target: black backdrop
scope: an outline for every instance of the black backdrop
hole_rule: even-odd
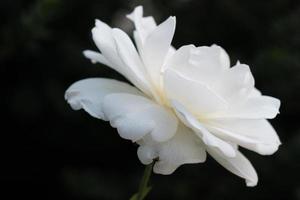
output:
[[[81,55],[83,49],[96,49],[91,38],[90,30],[96,17],[112,25],[130,31],[131,27],[124,17],[129,12],[137,5],[143,4],[146,15],[154,15],[158,23],[170,15],[177,15],[177,27],[173,44],[177,48],[184,44],[209,45],[215,43],[224,47],[230,53],[232,64],[239,60],[250,65],[256,80],[256,85],[266,94],[277,97],[282,100],[281,114],[272,123],[278,132],[283,144],[277,153],[272,156],[264,157],[248,151],[244,151],[257,170],[260,178],[258,186],[254,188],[247,188],[243,180],[229,173],[210,158],[203,164],[182,166],[171,176],[154,175],[152,181],[154,189],[148,199],[239,199],[300,199],[300,131],[299,127],[300,101],[300,0],[251,0],[246,1],[232,0],[158,0],[132,1],[112,0],[108,1],[94,0],[0,0],[0,51],[2,124],[1,139],[1,185],[0,199],[28,198],[51,199],[126,199],[135,192],[143,169],[136,155],[136,146],[130,142],[120,138],[115,130],[107,123],[94,119],[82,111],[74,112],[64,100],[64,92],[71,83],[86,77],[108,77],[124,80],[119,74],[99,64],[93,65]]]

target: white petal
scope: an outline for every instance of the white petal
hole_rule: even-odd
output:
[[[98,63],[96,62],[109,66],[113,65],[110,63],[109,62],[103,55],[97,52],[89,50],[84,50],[86,51],[83,51],[84,56],[92,61],[92,63]]]
[[[219,163],[225,168],[231,172],[242,178],[244,178],[246,181],[247,186],[252,187],[257,185],[258,179],[257,174],[255,170],[249,161],[243,154],[238,151],[236,153],[236,157],[231,158],[222,156],[218,150],[219,149],[208,147],[207,150],[210,155]]]
[[[228,143],[210,133],[199,121],[178,102],[174,101],[172,101],[172,105],[177,115],[185,125],[191,128],[202,140],[206,145],[218,148],[220,152],[222,152],[224,156],[232,157],[236,156],[234,148]]]
[[[207,86],[195,81],[191,80],[175,71],[170,69],[167,69],[164,74],[164,80],[165,90],[167,95],[169,99],[172,99],[177,101],[184,105],[187,109],[198,117],[201,116],[205,116],[209,114],[212,114],[221,110],[227,109],[227,102],[219,96],[212,90]]]
[[[128,66],[135,72],[137,76],[144,76],[144,67],[136,50],[131,40],[126,33],[119,29],[115,28],[113,30],[112,28],[112,33],[115,39],[118,51],[118,53],[120,56],[122,60]]]
[[[133,33],[133,37],[138,50],[139,54],[143,54],[141,53],[142,51],[143,45],[142,41],[139,36],[137,31],[134,31]]]
[[[165,21],[158,26],[156,24],[152,16],[148,17],[143,17],[143,7],[138,5],[131,14],[126,16],[133,21],[135,25],[134,38],[138,49],[146,68],[149,75],[155,87],[162,88],[161,83],[162,81],[160,75],[161,71],[163,71],[164,65],[170,56],[174,53],[174,48],[170,45],[175,31],[175,17],[170,17]]]
[[[190,62],[197,66],[201,68],[210,68],[216,70],[228,69],[230,66],[230,60],[228,55],[225,51],[224,49],[219,46],[215,45],[213,45],[209,47],[208,46],[204,46],[198,47],[191,52]]]
[[[118,29],[113,29],[103,22],[99,20],[96,20],[96,26],[92,29],[92,33],[94,41],[97,46],[101,52],[103,56],[107,62],[108,66],[117,71],[123,75],[137,87],[145,93],[151,97],[151,89],[148,81],[145,74],[144,68],[142,64],[134,46],[129,38],[125,33]]]
[[[202,64],[196,63],[197,55],[198,48],[194,46],[195,45],[185,45],[178,49],[168,61],[166,65],[166,69],[172,69],[176,71],[183,76],[196,82],[200,82],[202,84],[209,85],[207,86],[211,85],[216,82],[219,78],[218,78],[222,71],[218,68],[218,62],[216,62],[216,58],[212,59],[206,57],[202,57],[200,56]],[[205,48],[209,49],[209,47],[205,47]],[[199,48],[203,48],[204,47],[199,47]]]
[[[169,17],[169,18],[158,26],[149,34],[145,40],[141,53],[142,58],[144,62],[150,76],[151,77],[154,84],[159,84],[161,80],[160,79],[160,73],[169,51],[175,30],[175,17]]]
[[[244,101],[235,103],[230,106],[228,110],[221,112],[214,116],[209,116],[212,118],[222,118],[226,119],[227,118],[248,119],[271,119],[275,117],[279,112],[280,104],[280,100],[273,97],[260,95],[261,96],[252,97],[248,98]]]
[[[178,129],[175,136],[171,139],[166,142],[153,144],[150,140],[150,142],[145,139],[141,142],[143,143],[139,148],[138,152],[139,158],[143,164],[148,164],[155,158],[158,158],[158,160],[155,164],[153,169],[155,173],[167,175],[173,173],[180,165],[192,163],[200,163],[206,161],[206,153],[202,143],[194,134],[193,132],[182,124],[179,124]]]
[[[74,110],[78,110],[82,108],[87,112],[94,117],[101,119],[106,119],[103,112],[102,108],[103,98],[107,95],[113,93],[121,93],[121,92],[139,95],[141,94],[137,89],[133,87],[126,83],[115,80],[102,78],[91,78],[82,80],[76,82],[69,87],[65,94],[65,98]]]
[[[156,28],[156,24],[155,21],[152,16],[147,17],[143,17],[143,7],[141,6],[137,6],[131,14],[127,15],[128,18],[133,21],[136,29],[136,36],[138,40],[140,40],[141,43],[143,43],[148,35]]]
[[[230,67],[230,60],[229,56],[225,50],[221,47],[217,45],[212,45],[212,47],[216,48],[219,55],[219,57],[220,63],[224,70],[225,69],[231,68]]]
[[[204,110],[195,110],[202,107],[209,108],[209,106],[192,106],[191,102],[187,103],[181,102],[185,105],[190,105],[189,109],[199,113],[205,114],[204,118],[229,118],[256,119],[273,118],[279,113],[280,101],[275,98],[260,95],[260,93],[254,86],[254,79],[248,66],[243,64],[237,63],[234,67],[230,68],[225,67],[217,69],[221,62],[228,63],[227,59],[216,62],[217,55],[221,57],[226,52],[216,53],[217,46],[207,47],[196,47],[192,45],[187,45],[178,49],[168,63],[168,67],[167,71],[172,69],[176,71],[178,75],[185,78],[198,83],[198,85],[203,85],[218,97],[228,106],[221,107],[213,106],[216,108],[213,114]],[[181,88],[191,88],[191,84],[187,84],[182,87],[179,86],[179,92]],[[186,93],[191,93],[189,89],[185,90],[185,98],[192,96]],[[198,103],[208,98],[202,98],[201,101],[197,100]],[[167,90],[170,84],[165,83]],[[166,72],[165,76],[169,76]],[[173,92],[177,87],[174,87]],[[198,92],[198,90],[193,90]]]
[[[116,42],[118,53],[118,54],[125,65],[130,69],[128,73],[127,72],[127,77],[131,79],[134,84],[140,86],[142,90],[143,91],[147,94],[149,95],[150,93],[150,87],[148,78],[146,74],[145,68],[131,40],[126,33],[119,29],[113,28],[112,33]],[[134,77],[130,77],[134,75]]]
[[[192,51],[197,48],[193,45],[186,45],[179,48],[179,49],[175,51],[175,53],[170,60],[169,64],[168,62],[169,67],[177,70],[182,73],[186,75],[188,75],[184,73],[190,71],[184,68],[189,67],[187,66],[189,62],[188,62]],[[185,70],[187,71],[184,71]]]
[[[244,64],[239,64],[238,62],[238,64],[231,68],[227,70],[223,71],[222,75],[218,78],[218,80],[214,83],[212,87],[216,90],[216,92],[226,99],[228,101],[232,103],[237,103],[241,101],[247,97],[254,87],[254,79],[250,70],[249,66],[248,66]]]
[[[252,88],[254,89],[250,92],[248,97],[251,98],[258,97],[262,95],[262,93],[256,88]]]
[[[214,118],[233,118],[252,119],[256,119],[273,118],[279,113],[280,101],[275,98],[266,96],[262,96],[258,90],[254,86],[254,79],[250,70],[249,66],[243,64],[237,63],[238,64],[228,70],[224,71],[217,81],[213,84],[212,88],[220,95],[229,102],[229,108],[220,112],[214,116],[208,116]]]
[[[173,137],[177,129],[177,118],[169,111],[165,108],[153,102],[145,97],[134,95],[121,93],[119,94],[115,94],[107,95],[103,101],[103,110],[105,115],[108,119],[113,127],[117,128],[119,133],[122,138],[129,139],[135,142],[143,137],[148,133],[152,136],[153,140],[160,142],[165,141]]]
[[[93,39],[96,45],[101,52],[102,54],[112,65],[111,67],[122,74],[124,73],[124,69],[120,68],[124,65],[119,56],[118,56],[116,44],[112,34],[112,29],[105,23],[97,19],[95,23],[97,25],[92,29],[92,33]]]
[[[227,119],[211,120],[204,124],[208,129],[216,135],[224,139],[235,143],[241,146],[261,154],[264,155],[268,155],[272,154],[277,151],[279,146],[281,143],[278,136],[276,132],[267,120],[261,119],[263,120],[248,120],[230,119],[232,120]]]
[[[153,162],[154,159],[158,157],[157,153],[153,147],[151,146],[143,145],[139,147],[137,153],[138,157],[143,164],[146,165],[147,165]]]

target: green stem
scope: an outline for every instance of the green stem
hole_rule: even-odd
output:
[[[152,164],[147,165],[144,171],[144,173],[142,179],[140,183],[139,190],[137,196],[137,200],[143,200],[147,194],[149,192],[146,190],[149,190],[148,185],[149,180],[152,172],[152,167],[153,169],[154,162],[150,163]]]

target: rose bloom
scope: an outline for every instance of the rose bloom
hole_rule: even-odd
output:
[[[119,134],[122,138],[130,140],[140,145],[137,151],[138,157],[143,164],[149,164],[157,159],[152,171],[161,174],[171,174],[181,165],[189,163],[200,163],[205,162],[207,153],[228,170],[245,179],[248,186],[256,186],[258,179],[256,171],[246,157],[238,150],[239,146],[256,152],[262,155],[270,155],[277,151],[280,141],[274,129],[266,119],[274,118],[279,112],[280,102],[277,98],[262,95],[255,87],[254,79],[248,65],[237,63],[231,67],[228,54],[220,47],[216,45],[196,47],[192,45],[185,45],[177,50],[170,45],[175,31],[175,17],[170,17],[158,26],[152,17],[143,17],[143,8],[140,6],[135,8],[133,12],[127,16],[136,25],[133,33],[135,46],[126,33],[117,28],[112,28],[100,20],[96,20],[95,26],[92,30],[93,39],[100,52],[86,50],[83,54],[94,63],[99,62],[112,68],[128,79],[133,85],[115,80],[103,78],[91,78],[82,80],[75,83],[66,91],[65,98],[74,110],[83,109],[92,116],[110,122],[111,126],[117,128]]]

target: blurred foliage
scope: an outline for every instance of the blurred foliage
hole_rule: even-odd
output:
[[[154,175],[152,181],[154,187],[148,199],[203,199],[207,200],[222,199],[237,200],[258,199],[300,199],[300,130],[299,125],[300,105],[300,0],[251,0],[246,1],[230,0],[160,0],[130,1],[112,0],[108,1],[96,0],[83,1],[75,0],[0,0],[0,62],[3,85],[1,99],[4,112],[2,137],[4,152],[2,163],[1,178],[4,185],[2,195],[9,194],[5,199],[14,199],[15,196],[44,199],[128,199],[136,191],[143,169],[136,156],[136,146],[130,142],[120,139],[116,131],[106,123],[92,118],[85,113],[72,111],[63,98],[65,89],[74,81],[88,77],[108,77],[124,80],[119,74],[101,65],[93,65],[81,55],[83,49],[96,49],[91,39],[90,29],[93,27],[94,19],[98,18],[113,26],[120,27],[129,32],[133,26],[123,17],[137,5],[144,5],[146,15],[154,15],[158,23],[170,15],[177,15],[177,27],[173,45],[178,48],[183,44],[209,45],[216,43],[224,47],[230,53],[232,64],[239,60],[250,65],[256,79],[256,85],[266,94],[282,99],[281,115],[271,122],[278,132],[283,144],[277,153],[270,157],[264,157],[248,151],[244,151],[256,168],[260,179],[258,186],[254,188],[247,188],[242,180],[229,173],[210,158],[205,164],[181,166],[172,176]]]

